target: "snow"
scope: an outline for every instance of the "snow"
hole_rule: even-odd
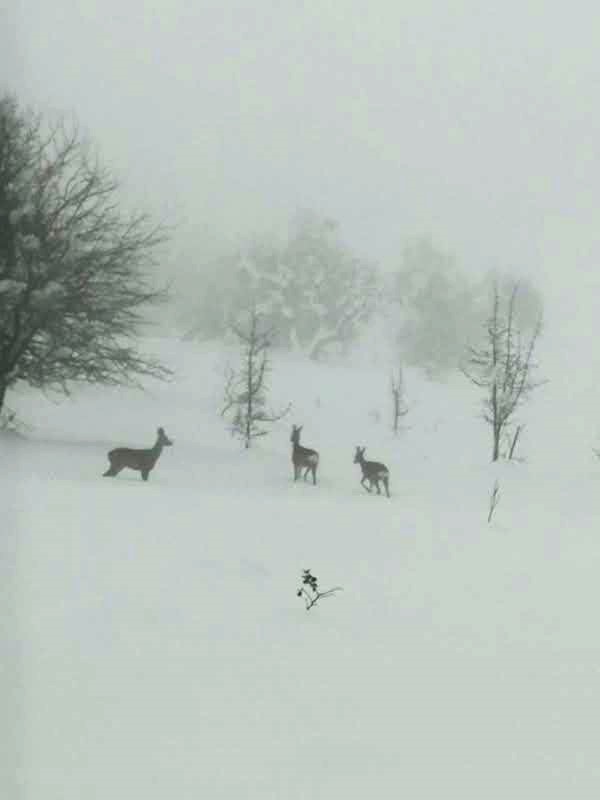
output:
[[[40,241],[38,237],[32,234],[25,234],[20,236],[20,243],[21,247],[25,250],[32,251],[36,251],[40,250]]]
[[[55,281],[49,281],[43,288],[32,291],[30,300],[32,307],[43,307],[56,302],[64,297],[66,293],[66,289],[62,285]]]
[[[409,413],[401,437],[392,437],[388,369],[310,364],[298,357],[274,356],[272,406],[294,401],[293,413],[248,453],[240,448],[216,413],[221,401],[220,366],[232,353],[191,343],[156,341],[152,345],[177,372],[172,384],[150,384],[147,392],[87,387],[65,401],[20,389],[8,401],[35,430],[27,437],[0,437],[0,491],[5,518],[1,540],[4,717],[14,722],[2,762],[3,797],[54,800],[157,798],[239,800],[450,798],[596,798],[600,789],[596,715],[600,694],[598,609],[600,553],[597,531],[599,470],[583,420],[563,416],[565,433],[557,433],[557,404],[563,404],[560,385],[541,388],[531,406],[521,446],[526,463],[489,465],[489,434],[479,418],[479,393],[460,376],[436,385],[405,369]],[[130,471],[114,479],[101,478],[112,446],[150,446],[160,424],[175,443],[164,451],[147,484]],[[303,424],[302,444],[320,451],[319,486],[292,483],[289,436],[292,423]],[[392,499],[367,495],[359,484],[360,468],[352,463],[355,445],[367,446],[367,457],[390,467]],[[340,585],[344,589],[307,612],[296,592],[304,568],[310,568],[322,589]],[[487,524],[488,498],[496,479],[502,495],[491,524]]]
[[[17,281],[13,279],[2,279],[0,282],[0,295],[11,295],[12,297],[16,297],[26,289],[26,284],[20,281]]]
[[[22,218],[33,215],[35,210],[33,203],[28,202],[18,208],[9,212],[9,221],[12,226],[18,225]],[[8,188],[12,190],[14,187],[10,183]]]

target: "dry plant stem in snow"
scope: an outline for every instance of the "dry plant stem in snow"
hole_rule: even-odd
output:
[[[493,487],[490,497],[489,502],[489,511],[487,520],[488,524],[491,523],[492,518],[495,510],[500,500],[500,489],[498,481],[496,480]]]
[[[305,602],[305,606],[307,611],[317,604],[319,600],[333,595],[337,592],[343,590],[342,587],[334,587],[328,590],[323,591],[319,591],[318,586],[318,581],[316,576],[312,575],[309,569],[304,569],[302,576],[302,585],[297,591],[297,597],[303,596]]]

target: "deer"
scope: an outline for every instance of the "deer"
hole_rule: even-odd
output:
[[[353,463],[358,463],[361,467],[363,477],[360,484],[370,493],[373,486],[377,488],[377,495],[381,494],[380,487],[380,480],[383,484],[388,498],[390,497],[389,490],[389,470],[383,463],[372,461],[367,461],[364,457],[366,447],[356,447],[356,450]],[[365,481],[368,481],[369,485],[365,486]]]
[[[124,468],[129,468],[140,472],[143,480],[147,481],[150,473],[154,467],[164,447],[173,445],[173,441],[168,438],[163,428],[159,427],[157,430],[157,439],[153,447],[148,449],[135,449],[122,447],[113,449],[107,455],[111,465],[103,475],[105,477],[114,477]]]
[[[292,461],[294,469],[294,481],[297,481],[304,468],[304,479],[306,480],[309,472],[312,473],[313,483],[316,486],[316,476],[319,459],[319,455],[317,451],[300,445],[300,434],[303,426],[295,426],[294,424],[290,440],[293,444],[292,453]]]

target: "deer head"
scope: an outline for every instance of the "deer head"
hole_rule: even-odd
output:
[[[300,436],[301,431],[303,426],[297,426],[293,425],[291,434],[290,441],[295,444],[299,444]]]
[[[169,446],[173,445],[173,441],[169,439],[165,433],[164,428],[160,427],[157,429],[158,439],[157,444],[160,444],[162,446]]]
[[[362,448],[357,446],[356,451],[354,457],[353,463],[359,463],[364,459],[364,455],[366,448],[367,447],[362,447]]]

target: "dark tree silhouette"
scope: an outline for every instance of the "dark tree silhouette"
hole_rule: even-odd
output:
[[[167,239],[165,229],[152,223],[145,213],[121,213],[117,197],[119,186],[82,141],[75,126],[63,122],[47,123],[42,117],[21,110],[13,97],[0,97],[0,410],[8,388],[20,380],[34,387],[56,388],[67,392],[72,380],[106,384],[134,383],[142,375],[165,378],[169,372],[154,359],[145,357],[137,351],[135,340],[147,305],[164,299],[165,292],[152,286],[148,276],[159,246]]]

